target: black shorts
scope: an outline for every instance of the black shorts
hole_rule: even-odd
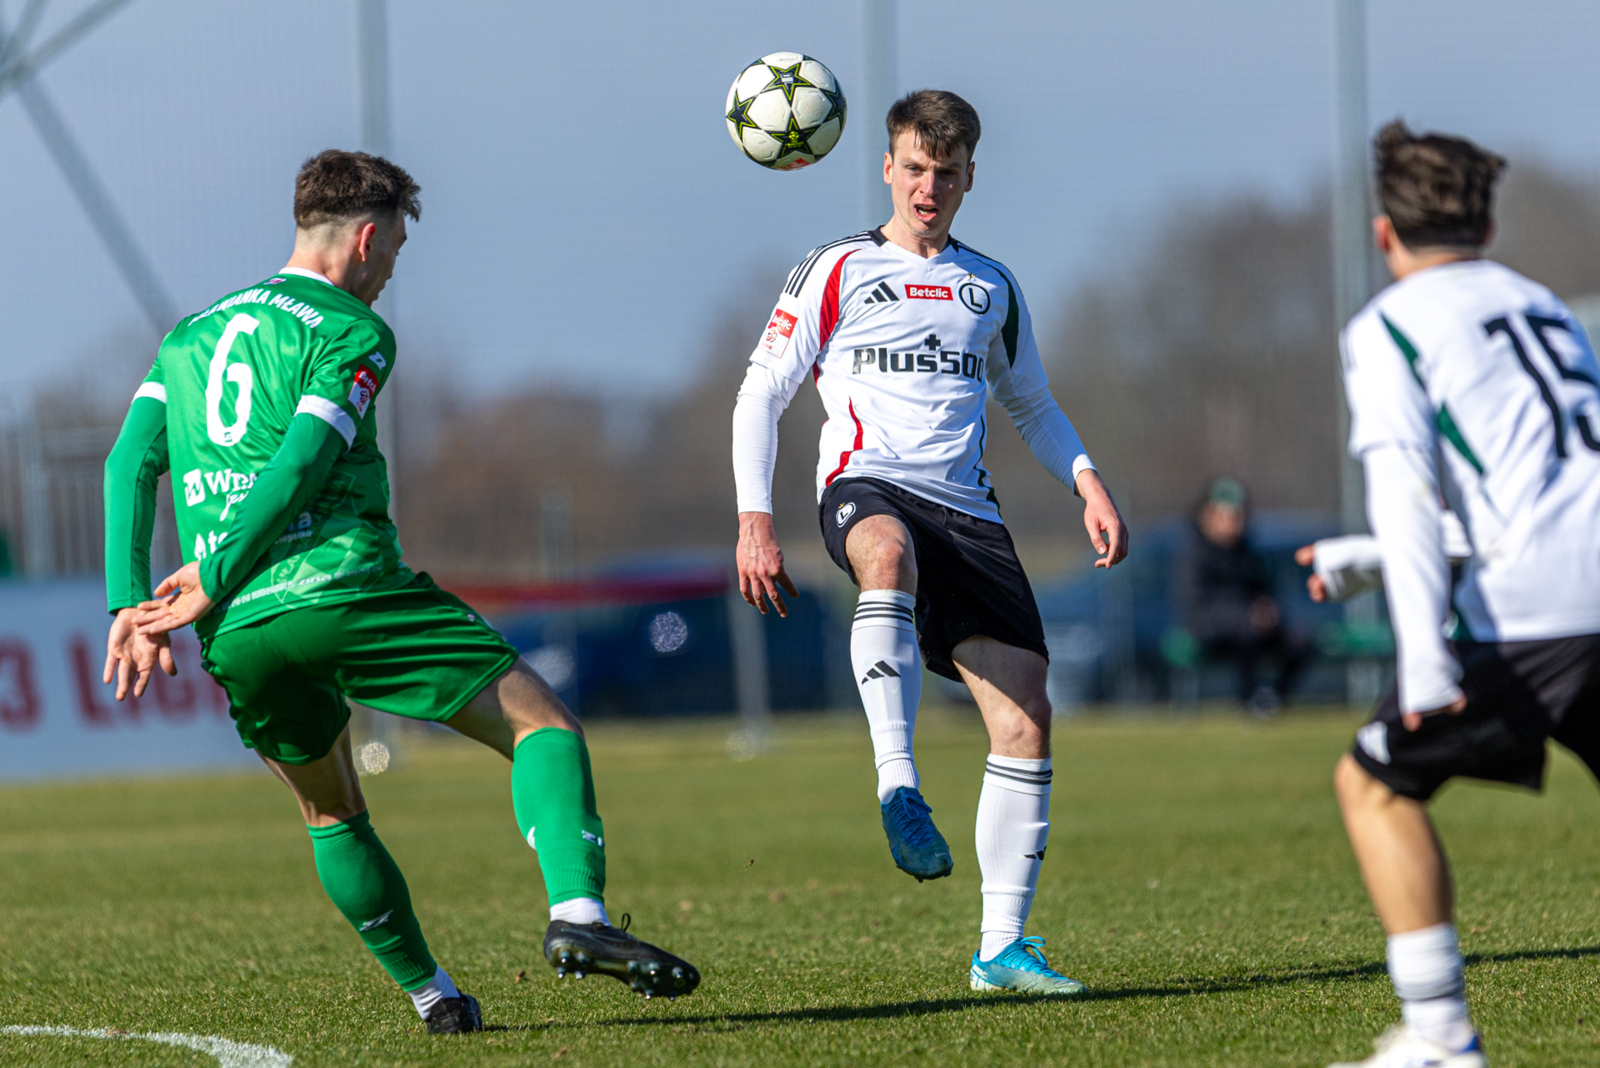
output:
[[[1600,776],[1600,634],[1556,639],[1498,643],[1458,642],[1452,647],[1464,670],[1461,686],[1468,702],[1463,713],[1427,715],[1416,732],[1402,726],[1397,689],[1392,687],[1379,704],[1371,721],[1358,732],[1351,754],[1367,772],[1402,796],[1425,801],[1452,777],[1467,777],[1541,789],[1546,761],[1546,739],[1554,739],[1579,757],[1595,775]]]
[[[916,620],[921,650],[928,670],[947,678],[962,682],[950,656],[955,646],[970,637],[983,636],[1048,657],[1042,622],[1031,587],[1016,555],[1012,540],[1004,524],[983,520],[933,502],[880,480],[857,478],[837,481],[826,490],[820,504],[820,526],[831,559],[857,582],[844,548],[853,525],[872,515],[890,515],[901,521],[911,534],[918,574]]]

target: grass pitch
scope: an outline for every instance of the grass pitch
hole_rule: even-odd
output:
[[[454,741],[412,747],[403,765],[366,783],[375,826],[406,873],[434,954],[483,1005],[491,1033],[433,1039],[322,894],[289,795],[264,772],[220,778],[0,789],[0,1024],[217,1035],[292,1053],[296,1065],[931,1065],[1320,1065],[1357,1054],[1398,1015],[1383,966],[1383,943],[1340,830],[1329,774],[1357,722],[1347,716],[1295,715],[1263,726],[1226,718],[1073,721],[1059,725],[1051,845],[1029,931],[1048,937],[1051,962],[1091,986],[1089,997],[1063,1002],[969,991],[965,968],[977,941],[979,877],[971,837],[985,742],[972,713],[926,714],[917,739],[925,791],[957,857],[954,877],[920,885],[892,867],[878,822],[866,728],[854,716],[785,722],[774,752],[740,764],[725,755],[725,725],[595,726],[590,736],[608,841],[611,913],[632,912],[636,931],[696,961],[706,977],[698,994],[674,1003],[644,1001],[603,976],[559,985],[538,952],[547,917],[535,856],[520,842],[510,809],[506,764]],[[1600,1063],[1600,800],[1581,768],[1558,755],[1545,798],[1467,784],[1450,787],[1434,807],[1461,882],[1460,924],[1475,1015],[1497,1067]],[[204,1065],[213,1058],[169,1045],[0,1034],[0,1064]]]

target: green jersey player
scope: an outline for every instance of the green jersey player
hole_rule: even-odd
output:
[[[380,157],[330,150],[306,162],[295,184],[295,252],[283,270],[186,318],[168,335],[134,400],[106,467],[108,603],[113,615],[105,674],[119,698],[142,692],[156,666],[173,675],[169,631],[194,623],[210,673],[225,690],[240,737],[296,795],[311,837],[318,874],[329,896],[436,1034],[478,1030],[483,1025],[476,1000],[461,993],[428,951],[403,878],[371,826],[352,760],[346,699],[409,718],[442,722],[510,758],[513,807],[523,836],[537,852],[552,912],[543,952],[560,973],[598,971],[620,978],[645,995],[689,993],[700,980],[693,966],[610,925],[604,906],[605,843],[582,729],[552,691],[470,607],[405,566],[388,509],[386,463],[377,446],[374,400],[395,369],[394,334],[371,308],[393,270],[421,191],[406,172]],[[170,469],[184,567],[150,591],[149,554],[158,476]]]

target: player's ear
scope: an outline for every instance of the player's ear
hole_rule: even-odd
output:
[[[886,151],[884,155],[883,177],[886,184],[892,184],[892,174],[893,160],[892,151]]]
[[[362,261],[366,261],[371,257],[373,244],[376,238],[377,228],[374,222],[368,221],[359,228],[357,235],[357,254]]]
[[[973,184],[973,180],[975,169],[975,162],[969,162],[967,166],[967,179],[964,191],[971,191]]]
[[[1386,255],[1391,249],[1395,240],[1395,234],[1392,222],[1386,214],[1381,214],[1373,218],[1372,224],[1374,243],[1379,252]]]

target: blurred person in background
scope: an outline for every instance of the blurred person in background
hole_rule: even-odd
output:
[[[1274,590],[1271,563],[1252,546],[1249,535],[1249,506],[1246,488],[1235,478],[1224,476],[1212,481],[1195,510],[1189,537],[1174,559],[1173,587],[1181,624],[1198,645],[1205,660],[1235,665],[1239,700],[1257,716],[1276,714],[1310,653],[1308,640],[1286,628]],[[1259,670],[1263,660],[1275,664],[1271,681],[1261,682]]]

